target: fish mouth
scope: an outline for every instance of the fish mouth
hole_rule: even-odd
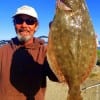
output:
[[[57,4],[56,2],[57,7],[63,10],[68,11],[72,11],[72,8],[68,5],[70,4],[66,4],[65,5],[64,0],[57,0]]]

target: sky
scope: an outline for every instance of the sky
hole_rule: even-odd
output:
[[[18,8],[23,5],[27,5],[31,6],[35,8],[38,14],[39,18],[39,27],[36,33],[35,34],[36,37],[43,35],[48,36],[49,30],[49,26],[48,28],[49,22],[53,19],[55,12],[55,8],[56,0],[0,0],[0,14],[1,12],[0,17],[0,40],[8,40],[16,36],[16,35],[13,24],[12,19],[12,17],[15,13],[17,8]],[[94,29],[98,39],[100,40],[100,26],[99,28],[100,20],[100,0],[86,0],[87,5],[88,9],[92,22],[92,23],[94,27]]]

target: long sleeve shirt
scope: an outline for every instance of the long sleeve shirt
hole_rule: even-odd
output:
[[[56,81],[58,81],[56,77],[53,73],[49,67],[49,65],[46,59],[46,49],[44,44],[40,39],[34,38],[33,39],[33,43],[29,45],[25,46],[19,43],[18,39],[17,38],[13,38],[9,43],[4,45],[5,46],[0,47],[0,100],[44,100],[44,96],[45,94],[44,90],[46,87],[46,76],[48,76],[51,80]]]

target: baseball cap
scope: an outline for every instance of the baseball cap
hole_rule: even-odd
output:
[[[19,7],[16,12],[13,16],[14,18],[16,15],[23,14],[28,15],[33,17],[37,19],[38,19],[38,15],[35,9],[32,7],[26,5],[22,5],[24,6]]]

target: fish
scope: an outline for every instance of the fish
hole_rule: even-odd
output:
[[[97,53],[96,36],[92,21],[90,16],[89,13],[88,7],[85,1],[86,0],[56,0],[55,13],[55,14],[51,22],[50,30],[49,33],[48,38],[47,55],[47,59],[51,69],[57,77],[59,81],[59,82],[63,82],[67,84],[68,84],[69,89],[68,92],[67,100],[83,100],[83,98],[81,95],[81,90],[80,88],[82,84],[88,77],[95,65],[96,65]]]

